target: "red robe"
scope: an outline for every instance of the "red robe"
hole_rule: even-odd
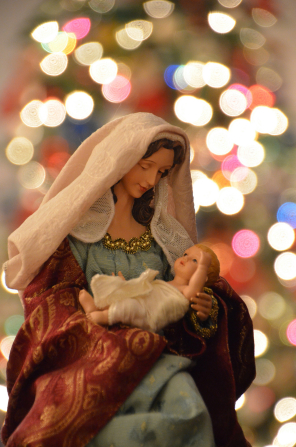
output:
[[[115,414],[126,399],[147,373],[164,349],[194,358],[198,361],[192,373],[211,414],[217,447],[244,447],[248,445],[237,422],[234,408],[235,396],[243,393],[253,379],[254,367],[252,325],[243,302],[224,282],[218,283],[215,290],[219,295],[219,311],[218,330],[215,336],[207,341],[193,333],[183,320],[167,328],[166,338],[140,329],[115,326],[108,330],[89,321],[83,312],[78,300],[79,291],[87,286],[85,277],[71,251],[66,238],[59,248],[44,265],[40,272],[25,290],[23,297],[25,321],[17,335],[11,351],[7,369],[7,385],[9,396],[9,404],[2,432],[3,443],[8,447],[84,447]],[[218,409],[223,403],[223,410]]]

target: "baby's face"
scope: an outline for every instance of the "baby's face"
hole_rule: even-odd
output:
[[[174,266],[176,276],[177,275],[188,281],[189,281],[194,272],[196,271],[200,257],[202,252],[200,248],[194,246],[187,249],[184,253],[184,255],[176,260]]]

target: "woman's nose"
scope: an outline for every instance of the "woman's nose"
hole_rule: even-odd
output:
[[[158,182],[158,171],[155,171],[157,172],[151,170],[148,174],[146,179],[150,187],[151,187],[155,186]]]

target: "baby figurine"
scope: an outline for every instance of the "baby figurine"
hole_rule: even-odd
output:
[[[188,310],[190,302],[193,309],[197,311],[197,315],[202,321],[208,318],[211,308],[211,302],[200,299],[197,295],[202,291],[204,286],[210,286],[218,279],[220,267],[218,259],[214,252],[204,245],[198,244],[186,250],[183,256],[177,259],[174,264],[175,276],[172,281],[166,282],[162,280],[154,279],[158,272],[150,269],[146,270],[137,278],[126,281],[119,271],[119,276],[95,275],[91,281],[91,288],[94,295],[94,299],[86,290],[82,290],[79,295],[79,300],[89,319],[96,323],[103,325],[112,325],[116,323],[122,323],[154,332],[158,332],[167,325],[182,318]]]

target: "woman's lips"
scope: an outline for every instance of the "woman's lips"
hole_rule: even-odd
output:
[[[141,192],[146,192],[148,188],[142,187],[140,184],[140,188]]]

